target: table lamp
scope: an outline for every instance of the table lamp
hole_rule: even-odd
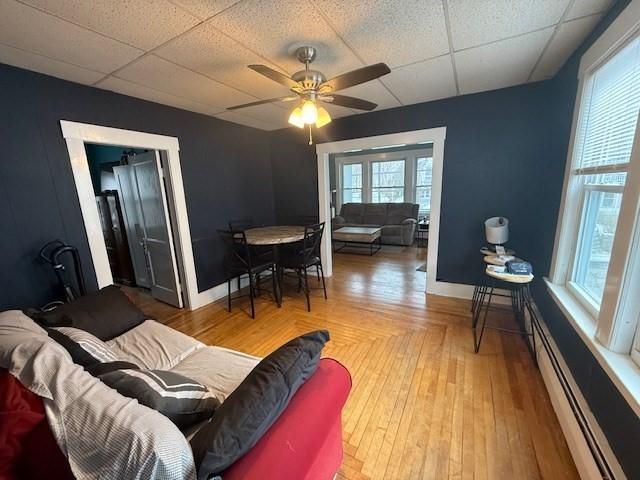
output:
[[[485,233],[487,242],[496,250],[496,246],[501,246],[508,241],[509,235],[509,220],[504,217],[493,217],[485,220]]]

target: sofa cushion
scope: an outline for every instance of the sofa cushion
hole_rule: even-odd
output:
[[[196,423],[211,417],[219,403],[203,384],[172,371],[153,370],[125,369],[110,372],[99,376],[100,380],[124,396],[137,399],[140,403],[161,413],[167,417],[180,428],[186,428]]]
[[[135,327],[149,317],[139,310],[117,286],[111,285],[98,291],[79,298],[73,302],[64,304],[50,311],[35,314],[33,318],[42,325],[48,327],[58,327],[62,326],[79,328],[92,334],[104,341],[114,338]]]
[[[154,320],[148,320],[131,330],[111,340],[107,343],[116,354],[118,358],[137,364],[142,368],[168,370],[172,369],[180,362],[197,350],[206,346],[197,340],[160,323]]]
[[[347,203],[342,206],[340,216],[344,218],[346,222],[351,223],[362,223],[362,218],[364,211],[364,204],[360,203]]]
[[[387,204],[382,204],[368,203],[364,205],[364,213],[362,219],[362,223],[371,224],[380,226],[386,224],[387,220]]]
[[[388,211],[387,223],[393,225],[398,225],[402,223],[402,221],[408,218],[415,218],[414,213],[414,204],[408,203],[389,203],[387,213]]]
[[[178,363],[171,371],[178,373],[203,383],[221,404],[232,393],[262,359],[243,353],[217,346],[206,346],[206,347],[198,349]]]
[[[402,227],[399,225],[386,225],[382,227],[382,235],[385,236],[401,236],[402,232]]]
[[[210,422],[201,428],[190,441],[198,470],[198,479],[208,479],[212,475],[220,473],[247,452],[260,438],[278,418],[300,386],[314,373],[319,363],[321,351],[329,337],[327,331],[315,331],[301,336],[287,343],[262,360],[220,407]]]

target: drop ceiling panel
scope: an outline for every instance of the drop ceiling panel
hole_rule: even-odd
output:
[[[0,44],[0,63],[11,65],[67,80],[89,85],[92,84],[104,76],[104,74],[79,67],[66,63],[55,60],[33,53]]]
[[[25,50],[91,70],[107,73],[131,61],[143,53],[141,50],[111,39],[12,0],[0,0],[0,43]]]
[[[269,123],[277,128],[282,128],[288,126],[288,119],[290,112],[295,106],[295,102],[288,102],[283,104],[264,104],[246,108],[236,112],[242,115],[256,119],[266,123]]]
[[[221,109],[172,95],[114,77],[110,77],[99,82],[96,86],[99,88],[146,100],[187,110],[208,115],[213,115],[219,113]]]
[[[363,66],[353,53],[338,37],[314,7],[308,2],[294,2],[275,0],[245,0],[216,16],[211,21],[214,26],[260,55],[266,57],[289,73],[300,70],[304,67],[291,55],[292,46],[308,43],[319,48],[318,56],[312,67],[320,70],[329,77]]]
[[[458,50],[476,46],[522,34],[553,25],[559,22],[570,0],[494,0],[490,1],[448,0],[451,29],[454,50]]]
[[[204,24],[154,52],[158,56],[172,61],[214,79],[262,99],[286,95],[290,93],[286,87],[278,84],[247,68],[249,64],[261,63],[277,69],[275,66],[217,30],[211,24]]]
[[[396,107],[401,105],[399,101],[378,81],[372,81],[342,90],[337,93],[364,99],[372,102],[378,105],[377,110]],[[355,111],[362,113],[361,109]]]
[[[456,95],[456,90],[452,63],[450,54],[436,58],[395,69],[390,73],[381,79],[404,105],[417,103],[449,97]]]
[[[196,16],[202,20],[209,18],[238,2],[240,0],[169,0],[173,3],[182,7],[190,13]]]
[[[256,119],[234,112],[224,112],[219,114],[215,115],[217,119],[218,118],[231,122],[264,130],[273,130],[277,129],[281,127],[270,122],[264,122],[260,120]]]
[[[206,77],[202,75],[152,55],[148,55],[116,73],[117,77],[173,95],[211,106],[215,106],[223,109],[230,105],[254,101],[255,98]]]
[[[300,2],[279,0],[0,0],[0,61],[84,84],[97,84],[103,88],[265,129],[285,127],[292,104],[268,105],[227,113],[226,107],[289,94],[288,89],[246,68],[247,64],[262,63],[289,75],[304,68],[292,55],[296,46],[311,44],[319,49],[313,67],[329,78],[380,60],[392,66],[392,73],[373,82],[347,89],[342,93],[377,103],[383,109],[550,78],[598,21],[614,0],[312,0]],[[362,111],[326,104],[333,118],[357,114]],[[450,50],[444,14],[446,8],[453,45]],[[452,66],[451,55],[455,58],[456,70]]]
[[[614,2],[616,0],[575,0],[568,13],[565,19],[570,20],[585,16],[604,12],[608,10]]]
[[[550,78],[556,74],[570,56],[592,30],[602,17],[602,15],[597,14],[561,24],[552,39],[548,47],[532,75],[531,80],[536,81]]]
[[[529,75],[542,52],[554,29],[553,27],[518,37],[455,53],[455,59],[461,93],[472,93],[508,87],[526,82]]]
[[[166,0],[130,0],[124,1],[110,0],[23,0],[27,3],[54,15],[128,44],[145,50],[149,50],[163,43],[197,24],[201,20]]]
[[[316,0],[316,5],[345,40],[366,63],[386,62],[391,67],[407,64],[441,55],[449,51],[442,0],[365,0],[355,1],[333,0]]]

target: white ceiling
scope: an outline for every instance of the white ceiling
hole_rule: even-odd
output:
[[[235,104],[286,95],[287,89],[246,68],[247,64],[262,63],[290,75],[303,67],[290,54],[296,45],[311,44],[320,50],[314,66],[330,77],[371,63],[386,62],[393,71],[379,80],[341,91],[376,103],[383,109],[510,86],[552,77],[600,19],[614,0],[175,0],[0,0],[0,62],[85,84],[267,130],[285,127],[290,104],[257,106],[233,112],[224,109]],[[333,105],[328,109],[335,118],[361,112]]]

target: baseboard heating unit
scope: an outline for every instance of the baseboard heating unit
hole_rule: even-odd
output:
[[[626,477],[609,446],[605,436],[600,429],[559,350],[546,326],[542,317],[534,303],[533,308],[533,319],[528,314],[525,321],[533,323],[536,330],[535,338],[538,364],[553,406],[580,476],[584,480],[624,480]]]

